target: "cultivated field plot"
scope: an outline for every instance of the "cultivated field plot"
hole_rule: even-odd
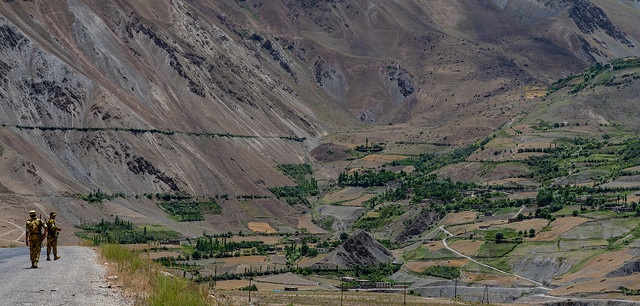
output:
[[[543,231],[536,233],[536,237],[535,237],[530,240],[534,241],[554,241],[560,237],[564,233],[585,222],[591,220],[586,218],[580,217],[567,217],[565,218],[559,218],[550,224],[548,228]]]
[[[312,220],[312,216],[309,214],[304,214],[306,215],[301,215],[298,219],[298,229],[304,229],[310,233],[315,234],[319,234],[326,233],[326,231],[314,224]]]
[[[268,224],[264,222],[248,222],[248,228],[253,231],[259,233],[265,233],[269,234],[272,233],[276,233],[277,231]]]
[[[320,201],[326,204],[341,203],[354,200],[361,197],[366,189],[357,187],[348,187],[331,193],[323,197]]]
[[[244,264],[255,265],[259,266],[260,264],[265,266],[271,264],[271,262],[267,261],[268,256],[254,255],[250,256],[242,256],[234,257],[220,258],[219,260],[223,262],[225,266],[234,266]]]
[[[364,194],[358,198],[353,200],[342,203],[341,204],[341,205],[348,206],[354,206],[361,207],[365,201],[369,200],[372,198],[376,196],[376,194],[371,193],[368,193]]]
[[[606,183],[601,185],[604,187],[617,188],[634,188],[640,187],[640,175],[635,175],[633,176],[624,176],[617,179],[611,182]]]
[[[553,279],[551,283],[560,287],[552,291],[552,294],[563,295],[572,294],[576,294],[584,292],[619,292],[619,287],[624,286],[628,288],[636,288],[640,287],[640,280],[637,276],[638,273],[626,275],[615,275],[609,275],[625,263],[633,260],[638,255],[635,250],[625,249],[620,251],[601,254],[594,256],[582,264],[583,267],[577,272],[564,275]],[[617,293],[617,297],[621,297],[621,293]],[[635,300],[640,300],[637,296]],[[626,295],[624,298],[629,299]]]
[[[472,222],[476,220],[478,212],[472,211],[463,211],[465,212],[451,213],[447,214],[445,218],[441,221],[441,225],[448,225],[466,223]]]
[[[470,256],[474,256],[485,242],[480,240],[458,240],[452,243],[449,243],[449,246],[453,249],[465,255]]]
[[[395,155],[375,154],[370,154],[360,159],[366,161],[374,161],[391,162],[397,160],[401,160],[407,158],[407,156],[401,155]]]
[[[603,239],[607,240],[616,237],[622,237],[626,235],[640,224],[640,218],[635,217],[633,218],[625,218],[606,220],[599,220],[582,223],[567,231],[561,235],[561,238],[566,239],[578,239],[582,240],[597,239]]]
[[[545,219],[536,218],[532,219],[526,219],[521,221],[503,224],[499,224],[494,226],[496,228],[507,228],[512,229],[516,231],[527,231],[533,228],[536,232],[540,232],[540,230],[547,226],[548,222],[549,221]]]

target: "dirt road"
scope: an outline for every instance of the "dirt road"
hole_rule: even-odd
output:
[[[132,305],[125,298],[114,289],[110,288],[104,279],[106,271],[105,267],[99,264],[97,260],[97,255],[93,249],[87,247],[73,246],[59,247],[59,253],[62,258],[56,261],[46,261],[45,247],[41,255],[41,260],[38,269],[31,269],[27,247],[13,248],[0,248],[0,304],[5,305],[123,305]]]

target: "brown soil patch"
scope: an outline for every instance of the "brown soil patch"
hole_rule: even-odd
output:
[[[398,155],[385,155],[375,154],[371,154],[362,158],[362,160],[369,161],[380,161],[387,162],[404,159],[406,158],[406,156]]]
[[[443,219],[442,223],[443,225],[456,224],[463,223],[472,222],[476,220],[477,212],[473,211],[467,211],[463,212],[455,213],[450,213]]]
[[[464,272],[462,278],[463,282],[467,283],[480,284],[487,285],[493,287],[502,287],[525,286],[529,286],[532,284],[530,282],[516,277],[500,274],[477,273],[475,272]]]
[[[298,229],[305,229],[309,232],[314,234],[325,233],[326,233],[326,231],[316,225],[312,222],[311,216],[310,214],[306,214],[301,216],[298,218]]]
[[[322,201],[326,203],[339,203],[347,201],[352,201],[357,199],[362,196],[365,189],[364,188],[360,188],[348,187],[335,192],[331,193],[326,196],[322,198]]]
[[[468,256],[474,256],[480,248],[484,243],[483,241],[477,240],[458,240],[451,244],[450,247],[459,252]]]
[[[265,283],[284,284],[288,285],[305,286],[317,286],[318,284],[317,282],[289,273],[279,274],[256,278],[256,281]]]
[[[428,249],[429,251],[434,252],[444,248],[444,243],[443,245],[442,241],[434,241],[426,244],[424,244],[424,247]]]
[[[581,217],[568,217],[556,219],[550,226],[550,230],[547,230],[537,233],[535,237],[530,240],[532,241],[552,241],[558,239],[562,234],[578,225],[583,223],[589,221],[589,219]]]
[[[603,279],[606,274],[620,267],[624,263],[636,257],[632,254],[630,248],[615,252],[610,252],[598,255],[588,260],[578,272],[557,277],[552,280],[552,284],[568,284],[581,283],[580,287],[582,287],[582,283],[589,282],[593,280],[599,281]],[[579,289],[584,291],[587,289],[583,288]],[[566,288],[565,288],[565,290],[571,290]]]
[[[249,285],[247,280],[227,280],[223,281],[217,281],[215,285],[216,290],[217,289],[232,290],[236,290],[244,287]]]
[[[348,152],[347,154],[348,147],[331,143],[326,143],[320,145],[312,150],[310,153],[313,158],[321,162],[332,162],[346,159],[352,156]]]
[[[361,207],[364,201],[366,201],[374,197],[376,195],[374,194],[365,194],[360,197],[354,200],[343,203],[340,205],[349,206],[354,206]]]
[[[547,88],[543,86],[524,86],[523,88],[524,94],[524,98],[527,99],[532,99],[542,97],[546,95],[547,93]]]
[[[405,263],[406,269],[412,272],[422,273],[431,267],[438,266],[445,266],[460,267],[464,265],[468,262],[468,259],[455,259],[457,260],[452,260],[430,261],[414,261]]]
[[[258,265],[267,263],[266,258],[267,260],[267,256],[264,256],[255,255],[251,256],[243,256],[235,257],[221,258],[220,260],[224,262],[224,266],[229,267],[227,266],[232,266],[244,264],[254,264]]]
[[[249,222],[248,224],[248,228],[253,231],[255,232],[264,233],[276,233],[277,231],[268,224],[264,222]]]

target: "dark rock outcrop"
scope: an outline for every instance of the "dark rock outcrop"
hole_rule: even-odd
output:
[[[389,250],[364,231],[360,231],[351,236],[329,256],[324,260],[333,263],[343,268],[353,268],[359,266],[375,266],[379,264],[390,262],[395,260],[395,258]]]
[[[420,235],[421,234],[432,227],[436,223],[440,220],[439,214],[433,210],[423,209],[423,211],[411,222],[409,226],[396,237],[395,242],[401,243],[416,235]]]

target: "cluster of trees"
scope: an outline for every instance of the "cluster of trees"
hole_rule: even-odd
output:
[[[132,222],[123,220],[116,216],[114,222],[102,220],[98,223],[87,223],[76,226],[84,231],[77,234],[82,238],[87,239],[92,241],[94,245],[98,245],[102,243],[112,243],[125,244],[146,243],[152,240],[157,240],[152,235],[148,235],[146,227],[141,230],[137,229]]]
[[[169,214],[175,217],[180,221],[199,221],[204,220],[204,213],[217,214],[222,214],[222,206],[214,199],[212,198],[207,201],[178,201],[162,202],[158,204],[160,206]]]
[[[278,165],[278,169],[298,184],[295,186],[282,186],[270,188],[269,189],[278,199],[283,198],[291,205],[295,205],[300,204],[308,207],[310,204],[307,198],[309,196],[315,196],[319,194],[319,191],[317,181],[311,176],[313,172],[310,164],[286,164]]]
[[[124,198],[126,197],[124,193],[117,193],[109,194],[105,193],[100,190],[96,190],[86,195],[80,194],[75,194],[75,198],[85,201],[89,203],[101,203],[105,200],[111,200],[118,197]]]
[[[227,237],[215,238],[213,236],[197,237],[196,240],[195,249],[192,255],[193,260],[204,258],[219,258],[236,256],[240,256],[240,250],[247,249],[251,249],[252,254],[266,255],[267,251],[272,248],[260,241],[251,241],[233,242],[227,241]]]
[[[438,266],[429,267],[428,269],[424,271],[425,276],[426,275],[443,278],[450,279],[456,279],[460,277],[461,275],[461,271],[460,267],[448,266],[442,266],[438,265]]]
[[[337,184],[340,186],[353,186],[360,187],[383,186],[390,182],[395,180],[400,177],[404,176],[404,173],[397,174],[393,172],[382,169],[376,172],[372,170],[355,171],[351,174],[347,172],[341,172],[338,177]]]

